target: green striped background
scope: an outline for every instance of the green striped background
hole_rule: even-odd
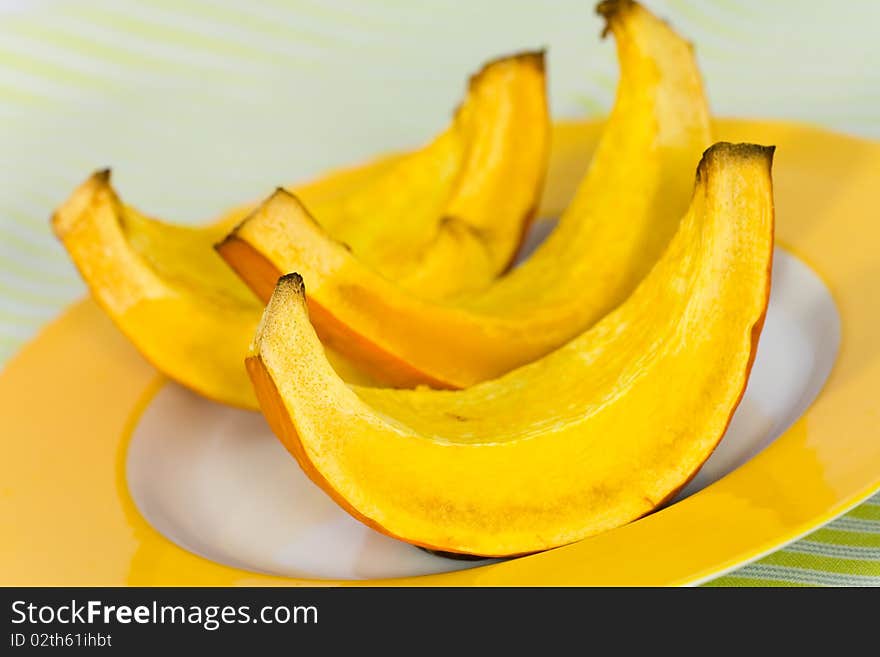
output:
[[[549,47],[551,103],[556,116],[598,115],[608,108],[617,76],[612,46],[597,39],[601,27],[590,0],[476,0],[469,2],[450,0],[261,0],[247,3],[230,0],[0,0],[0,363],[85,289],[47,228],[48,214],[92,169],[110,165],[125,198],[152,213],[182,222],[201,221],[240,201],[264,195],[274,187],[380,151],[419,144],[443,126],[462,91],[465,75],[488,57],[522,48]],[[880,4],[873,0],[819,1],[660,0],[647,3],[695,41],[716,114],[781,117],[811,121],[856,134],[880,138]],[[880,585],[880,498],[875,498],[792,546],[714,581],[713,585],[757,584]]]

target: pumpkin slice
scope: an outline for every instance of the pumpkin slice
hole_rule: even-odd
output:
[[[628,300],[586,332],[553,353],[497,379],[460,391],[349,388],[334,372],[309,321],[301,278],[296,273],[281,278],[264,314],[247,365],[268,423],[311,478],[353,515],[381,532],[432,549],[488,556],[517,555],[559,546],[621,525],[646,514],[675,494],[694,474],[719,442],[746,387],[768,301],[773,243],[772,148],[721,143],[709,149],[700,164],[692,203],[668,249]]]
[[[663,251],[687,206],[692,188],[691,172],[710,143],[709,114],[692,48],[665,23],[632,1],[602,2],[598,8],[616,39],[621,75],[615,104],[586,176],[555,230],[527,261],[480,292],[437,303],[416,297],[335,242],[293,196],[280,190],[218,246],[220,253],[261,298],[268,299],[280,274],[297,271],[308,286],[311,318],[321,338],[377,377],[404,387],[424,383],[441,388],[461,388],[495,377],[543,355],[577,335],[623,301]]]
[[[458,110],[452,125],[429,146],[391,165],[387,173],[369,184],[361,193],[327,198],[325,189],[296,192],[329,234],[346,245],[363,262],[421,298],[441,298],[462,292],[481,289],[511,266],[537,208],[549,159],[550,129],[546,96],[543,52],[529,52],[492,61],[470,80],[467,100]],[[320,192],[318,204],[309,200]]]
[[[471,80],[468,94],[451,127],[430,145],[416,152],[388,156],[364,166],[335,173],[296,190],[327,218],[327,228],[364,259],[401,281],[410,291],[434,297],[485,284],[509,265],[536,206],[547,160],[548,130],[542,53],[528,53],[493,61]],[[89,178],[53,216],[53,227],[99,303],[148,360],[169,377],[210,398],[237,406],[256,408],[257,402],[242,364],[264,306],[212,249],[251,209],[236,208],[214,225],[196,228],[172,225],[147,217],[121,203],[110,183],[109,172],[99,172]],[[373,380],[331,353],[339,370],[349,381],[365,383]]]

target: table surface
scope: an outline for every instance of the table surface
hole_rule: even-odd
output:
[[[498,53],[547,46],[551,102],[554,116],[598,116],[609,108],[617,76],[612,44],[597,38],[602,24],[584,0],[557,0],[547,3],[488,0],[468,4],[446,0],[406,3],[395,0],[265,0],[244,5],[233,0],[155,0],[122,4],[107,0],[0,0],[0,169],[5,183],[0,191],[0,363],[65,306],[86,290],[48,229],[48,214],[90,171],[110,164],[124,196],[151,213],[181,222],[202,221],[243,200],[262,197],[272,188],[378,152],[420,144],[442,127],[462,91],[465,75]],[[851,0],[846,3],[658,0],[644,2],[694,42],[716,114],[797,119],[877,140],[880,133],[880,47],[880,2]],[[878,494],[846,515],[788,547],[713,581],[710,585],[880,585],[880,498]]]

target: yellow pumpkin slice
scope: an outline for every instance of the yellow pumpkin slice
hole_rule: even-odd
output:
[[[772,147],[721,143],[709,148],[700,164],[692,203],[668,249],[628,300],[580,336],[538,361],[463,391],[405,390],[348,387],[334,372],[309,321],[301,278],[296,273],[281,278],[264,314],[247,365],[268,423],[311,478],[353,515],[381,532],[427,548],[487,556],[515,555],[560,546],[621,525],[646,514],[675,494],[694,474],[719,442],[746,387],[768,301],[773,244]]]
[[[381,178],[372,181],[361,193],[327,198],[322,188],[317,203],[310,201],[315,192],[296,193],[307,204],[324,229],[348,247],[362,261],[420,298],[441,298],[465,291],[481,289],[511,266],[537,208],[548,163],[550,140],[549,115],[545,92],[544,53],[530,52],[492,61],[470,80],[467,100],[458,110],[452,125],[428,147],[392,164]]]
[[[692,171],[710,141],[709,116],[699,73],[690,45],[663,22],[633,1],[602,2],[599,7],[616,39],[621,75],[615,104],[585,178],[554,231],[527,261],[483,290],[444,301],[431,301],[416,297],[333,240],[292,195],[279,191],[217,247],[221,254],[261,298],[268,299],[280,274],[295,271],[302,275],[308,288],[312,320],[320,337],[380,380],[407,387],[424,382],[434,387],[461,388],[497,376],[545,354],[584,330],[625,299],[666,246],[689,202]]]
[[[336,172],[296,190],[328,219],[327,228],[364,259],[406,284],[411,292],[433,297],[484,284],[507,267],[535,210],[545,170],[549,142],[542,53],[527,53],[493,61],[471,80],[468,95],[449,129],[426,148],[410,153],[387,156],[365,166]],[[219,257],[213,248],[251,209],[237,208],[213,225],[196,228],[172,225],[146,216],[122,204],[110,184],[109,172],[98,172],[86,181],[54,215],[52,226],[100,304],[149,361],[169,377],[212,399],[252,409],[258,405],[242,363],[264,306]],[[333,354],[340,373],[353,382],[369,383],[372,379]]]

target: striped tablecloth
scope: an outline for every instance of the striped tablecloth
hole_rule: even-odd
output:
[[[465,3],[448,0],[287,0],[147,0],[135,3],[112,0],[0,0],[0,363],[7,358],[43,324],[86,291],[46,224],[51,210],[93,169],[110,165],[125,197],[150,212],[182,222],[203,220],[244,199],[259,198],[274,187],[377,152],[419,144],[441,127],[462,91],[464,75],[490,56],[525,48],[549,46],[551,102],[556,116],[580,116],[603,113],[610,104],[617,75],[612,46],[599,40],[600,23],[589,0],[481,0]],[[716,114],[781,118],[815,121],[834,129],[880,138],[880,4],[873,0],[823,1],[649,0],[645,3],[694,40]],[[710,585],[880,585],[880,495],[791,546],[714,581]]]

